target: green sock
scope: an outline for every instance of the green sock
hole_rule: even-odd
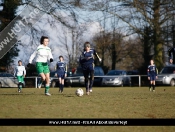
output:
[[[20,85],[20,90],[22,90],[22,85]]]
[[[47,84],[45,88],[45,93],[49,93],[49,90],[50,88]]]

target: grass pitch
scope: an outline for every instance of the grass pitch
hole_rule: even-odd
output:
[[[75,96],[75,91],[78,87],[74,88],[65,88],[62,94],[58,92],[58,88],[51,88],[50,92],[53,96],[44,96],[44,88],[39,89],[33,88],[23,88],[23,93],[18,93],[16,88],[0,88],[0,118],[175,118],[175,87],[157,87],[155,92],[150,92],[147,87],[100,87],[93,87],[93,93],[89,95],[84,95],[81,97]],[[78,132],[87,131],[104,132],[108,131],[121,132],[128,132],[132,131],[137,132],[171,132],[175,132],[175,126],[170,127],[164,126],[153,127],[149,126],[145,127],[137,126],[138,127],[124,126],[60,126],[47,127],[39,126],[35,127],[27,126],[22,127],[20,126],[14,126],[8,127],[4,126],[0,128],[0,132],[33,132],[62,131],[66,131],[68,132],[73,131]]]

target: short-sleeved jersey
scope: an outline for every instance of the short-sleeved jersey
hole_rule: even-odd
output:
[[[84,50],[80,56],[80,57],[79,61],[81,65],[86,65],[94,63],[94,55],[97,56],[97,54],[95,50],[94,49],[90,49],[90,51],[89,52],[85,51]],[[86,59],[89,57],[91,59]]]
[[[29,63],[32,63],[32,61],[35,57],[36,55],[36,62],[41,62],[45,63],[49,60],[50,60],[51,57],[53,60],[53,57],[51,53],[51,49],[47,46],[41,45],[40,44],[31,56],[30,55]]]
[[[58,61],[56,65],[56,68],[57,74],[63,74],[67,73],[67,67],[66,63],[62,61],[63,62],[59,61]]]
[[[155,65],[149,65],[147,71],[147,73],[148,77],[153,76],[157,76],[157,69]]]
[[[26,71],[24,66],[17,66],[15,67],[14,76],[19,76],[26,75]]]

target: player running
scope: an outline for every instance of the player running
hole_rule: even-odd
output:
[[[48,47],[49,39],[49,38],[45,36],[42,36],[40,40],[40,44],[30,57],[29,62],[29,64],[26,66],[30,67],[30,63],[31,65],[33,59],[36,57],[36,69],[38,73],[41,77],[42,80],[40,84],[39,83],[40,87],[43,81],[46,81],[45,90],[45,95],[50,96],[51,94],[49,93],[50,85],[49,87],[50,79],[50,72],[49,67],[47,63],[48,59],[51,62],[53,62],[53,57],[51,51],[52,50]]]
[[[58,77],[59,81],[59,92],[62,93],[63,93],[64,84],[64,80],[67,75],[67,66],[65,62],[64,63],[64,59],[63,56],[59,56],[59,60],[56,65],[56,69],[55,67],[56,71],[56,76]]]
[[[154,61],[152,60],[150,60],[150,65],[149,65],[147,70],[148,80],[150,80],[149,90],[155,92],[155,81],[157,78],[157,69],[155,65],[154,66]],[[154,89],[151,88],[152,86],[153,88]]]
[[[18,62],[18,66],[16,66],[14,72],[14,76],[17,77],[18,83],[18,92],[20,93],[21,92],[23,87],[24,87],[24,78],[26,74],[26,72],[25,68],[22,64],[22,62],[20,59]]]
[[[86,94],[89,95],[89,92],[92,92],[92,88],[94,80],[94,54],[97,57],[100,62],[101,62],[102,59],[100,58],[94,49],[90,49],[90,44],[89,42],[85,42],[84,47],[84,51],[81,53],[79,61],[83,71],[83,73],[85,80]],[[90,76],[90,83],[89,80],[89,74]]]

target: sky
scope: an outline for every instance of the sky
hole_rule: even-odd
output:
[[[60,55],[66,56],[68,52],[71,52],[72,41],[72,37],[71,30],[66,27],[61,23],[54,18],[50,16],[45,14],[42,18],[38,19],[40,20],[34,24],[33,27],[34,28],[38,30],[38,32],[35,37],[37,36],[38,38],[37,40],[33,41],[32,37],[31,30],[29,31],[20,38],[21,45],[18,46],[19,50],[20,48],[19,56],[14,59],[14,66],[17,65],[17,60],[22,60],[24,65],[27,65],[30,56],[34,51],[39,44],[39,39],[41,35],[43,35],[48,36],[50,40],[49,45],[50,49],[51,48],[54,59],[54,62],[50,64],[51,69],[53,69],[57,62]],[[56,14],[58,15],[58,14],[64,17],[64,21],[71,25],[75,25],[77,29],[76,28],[77,31],[80,35],[77,41],[85,42],[86,41],[91,41],[93,36],[99,32],[103,30],[103,26],[104,20],[103,22],[104,17],[102,12],[100,11],[91,11],[85,10],[78,8],[74,8],[74,11],[77,15],[78,20],[77,23],[73,22],[71,17],[69,13],[65,11],[56,10]],[[106,29],[104,30],[111,30],[111,20],[112,20],[110,15],[107,15],[106,23]],[[126,25],[123,22],[119,21],[118,26],[117,26],[120,31],[120,32],[125,33],[125,28],[122,28]],[[23,10],[24,6],[20,6],[17,11],[17,15],[21,13]],[[65,40],[66,40],[69,46],[69,50],[65,50]],[[68,60],[65,56],[65,60],[68,64]],[[34,59],[33,64],[35,61]]]
[[[33,28],[37,29],[41,34],[49,37],[49,47],[51,48],[54,60],[54,62],[50,64],[50,67],[52,71],[58,60],[58,57],[61,55],[65,56],[68,52],[65,48],[65,39],[66,39],[69,46],[70,53],[71,51],[72,41],[72,37],[71,30],[70,30],[62,24],[54,19],[54,18],[49,16],[45,14],[41,19],[33,25]],[[27,65],[30,56],[34,51],[36,48],[36,47],[40,45],[38,37],[38,41],[33,41],[31,31],[29,31],[20,38],[20,40],[21,44],[18,47],[18,49],[20,49],[18,57],[17,56],[14,60],[14,66],[17,65],[18,60],[22,60],[23,61],[23,65]],[[95,34],[99,32],[100,32],[101,28],[100,23],[92,19],[92,21],[88,22],[80,20],[82,22],[79,22],[77,26],[81,28],[78,28],[78,29],[81,34],[82,35],[78,38],[83,42],[88,41],[90,41]],[[68,63],[68,61],[66,57],[65,57],[65,61]],[[33,65],[35,62],[35,60],[33,60]],[[40,36],[39,34],[36,35]],[[84,14],[85,16],[85,11]],[[47,22],[49,21],[50,23]],[[85,31],[84,29],[85,27]]]

